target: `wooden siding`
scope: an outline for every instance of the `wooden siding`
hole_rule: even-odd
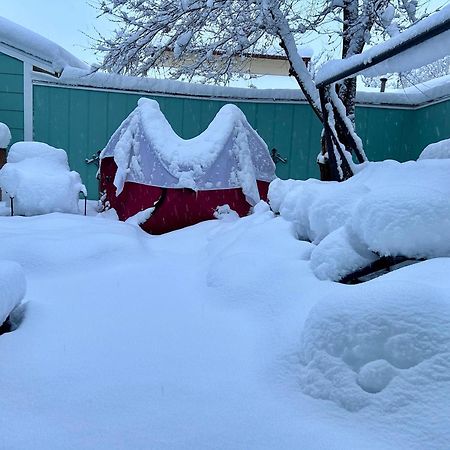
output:
[[[24,122],[23,80],[23,62],[2,53],[0,53],[0,121],[8,125],[11,131],[12,137],[12,142],[23,140]]]

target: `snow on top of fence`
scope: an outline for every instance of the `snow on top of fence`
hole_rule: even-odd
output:
[[[403,32],[384,42],[372,47],[362,53],[343,60],[333,60],[326,63],[319,71],[316,78],[318,85],[336,77],[346,77],[345,72],[355,70],[360,66],[371,64],[373,60],[392,50],[399,49],[408,42],[433,29],[437,30],[436,35],[414,46],[371,67],[360,70],[356,73],[368,76],[379,76],[388,73],[408,71],[436,61],[450,54],[449,46],[450,38],[450,4],[441,10],[418,22]]]
[[[81,61],[69,52],[60,46],[44,37],[3,17],[0,16],[0,42],[41,60],[51,66],[57,72],[61,72],[66,66],[70,66],[85,70],[90,67]]]
[[[219,86],[170,80],[125,76],[79,69],[67,66],[59,79],[43,74],[33,73],[34,81],[84,88],[120,90],[138,94],[157,95],[166,95],[200,97],[215,99],[234,100],[296,102],[306,102],[305,98],[300,89],[263,89]],[[450,96],[450,75],[402,89],[389,89],[382,93],[368,88],[357,93],[357,100],[359,104],[414,106],[445,98]]]

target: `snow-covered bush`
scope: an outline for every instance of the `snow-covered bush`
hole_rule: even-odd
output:
[[[0,149],[6,149],[8,146],[11,140],[11,134],[9,129],[7,125],[1,122],[0,123]]]
[[[450,139],[446,139],[435,143],[429,144],[421,153],[418,160],[429,159],[450,159]]]
[[[10,261],[0,261],[0,325],[4,322],[13,309],[21,302],[25,295],[26,288],[26,284],[24,272],[22,268],[18,263]]]
[[[86,188],[82,183],[79,173],[70,170],[66,152],[61,149],[56,149],[44,143],[32,142],[21,142],[13,145],[9,151],[6,164],[0,171],[0,186],[6,195],[14,199],[14,210],[15,214],[27,216],[55,212],[79,213],[78,205],[79,193],[83,192],[86,196]]]
[[[363,285],[356,286],[324,299],[313,308],[305,324],[301,345],[301,384],[304,392],[314,397],[333,401],[350,412],[372,405],[390,413],[417,402],[423,397],[429,401],[450,388],[450,303],[448,293],[433,286],[416,282],[395,280],[392,273],[387,280],[378,279]],[[411,272],[418,271],[416,266]]]
[[[450,159],[438,160],[425,159],[403,163],[388,161],[364,164],[359,172],[352,178],[342,183],[333,182],[280,180],[270,183],[269,198],[272,209],[294,225],[299,238],[309,240],[317,245],[311,255],[311,267],[318,278],[336,280],[373,262],[379,256],[404,256],[412,258],[426,258],[450,255],[450,185],[447,180],[450,169]]]

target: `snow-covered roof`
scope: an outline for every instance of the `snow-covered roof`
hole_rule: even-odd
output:
[[[242,188],[250,204],[255,204],[260,200],[256,180],[271,182],[275,177],[275,167],[265,143],[251,127],[240,109],[233,105],[224,105],[205,131],[192,139],[184,140],[175,133],[163,114],[156,101],[142,98],[135,109],[116,131],[101,154],[101,158],[114,157],[117,167],[114,183],[117,189],[117,196],[121,192],[126,181],[168,188],[189,188],[195,190],[225,189],[238,187]]]
[[[316,84],[327,84],[357,74],[369,76],[379,76],[387,73],[408,71],[436,61],[450,54],[450,4],[441,10],[418,22],[400,34],[380,44],[373,47],[362,53],[343,60],[333,60],[326,63],[319,71],[316,78]],[[415,43],[413,47],[406,48],[407,43]],[[384,60],[384,55],[389,55],[393,55]],[[381,61],[373,66],[377,60]]]
[[[41,63],[47,68],[49,67],[56,72],[60,73],[66,66],[71,66],[80,69],[88,70],[89,66],[60,46],[44,37],[5,18],[0,16],[0,45],[6,46],[23,55],[24,59],[31,58],[35,64]]]

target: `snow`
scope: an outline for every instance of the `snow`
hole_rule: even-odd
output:
[[[269,449],[305,447],[312,450],[325,448],[400,449],[446,448],[450,436],[448,426],[450,381],[448,367],[450,305],[447,258],[426,261],[356,287],[319,281],[310,269],[309,258],[316,245],[297,239],[293,224],[271,212],[267,204],[259,202],[251,216],[210,221],[158,237],[145,234],[139,227],[107,218],[109,214],[85,216],[58,213],[32,217],[0,217],[0,245],[2,257],[21,264],[27,278],[24,319],[17,330],[1,336],[0,355],[7,363],[0,366],[2,409],[2,446],[17,449],[47,449],[62,441],[67,449],[85,448],[220,449],[248,448]]]
[[[88,70],[89,66],[81,61],[73,55],[58,45],[42,36],[23,27],[3,17],[0,17],[0,43],[6,44],[16,50],[20,50],[29,55],[40,59],[47,64],[51,66],[55,72],[60,73],[67,65],[79,69]]]
[[[8,146],[11,140],[11,134],[8,126],[0,121],[0,149],[6,149]]]
[[[317,245],[312,252],[311,268],[319,279],[339,280],[345,276],[368,265],[380,256],[402,256],[417,259],[450,256],[450,209],[448,175],[450,160],[422,159],[403,163],[389,161],[362,164],[354,177],[342,183],[334,182],[279,180],[270,183],[269,198],[272,209],[292,223],[299,238],[308,240]]]
[[[450,159],[450,139],[446,139],[444,140],[430,144],[422,151],[419,157],[419,160],[428,159]]]
[[[272,87],[280,84],[274,80],[282,77],[273,77],[264,81],[264,76],[261,81],[262,89],[209,85],[154,78],[124,76],[92,71],[67,67],[59,79],[43,74],[33,73],[33,79],[41,83],[49,83],[64,86],[90,87],[100,89],[113,89],[121,91],[131,91],[142,94],[161,95],[177,95],[216,99],[255,100],[297,102],[306,102],[305,98],[301,91],[297,88],[285,89],[276,89]],[[365,90],[357,92],[357,103],[362,104],[376,104],[417,106],[434,100],[438,100],[450,96],[450,75],[429,81],[409,87],[400,89],[389,89],[384,92]],[[284,82],[280,85],[284,86],[288,83]]]
[[[87,194],[78,172],[70,171],[66,152],[61,149],[56,149],[46,144],[37,142],[17,142],[10,148],[5,166],[0,170],[0,186],[7,196],[14,199],[14,214],[23,215],[28,215],[44,214],[52,212],[62,212],[79,213],[78,203],[79,193]]]
[[[138,106],[116,131],[99,158],[113,157],[117,167],[114,183],[118,196],[122,190],[126,181],[134,182],[168,188],[187,188],[197,190],[223,189],[241,187],[250,204],[254,205],[260,200],[256,180],[271,182],[275,176],[275,167],[265,143],[251,127],[240,109],[231,104],[223,106],[206,130],[192,139],[184,140],[176,134],[162,113],[157,101],[141,98],[138,102]]]
[[[17,307],[25,296],[26,286],[25,274],[21,266],[16,262],[0,260],[0,326],[4,322],[13,310],[13,309]]]
[[[345,71],[354,69],[362,64],[370,64],[372,60],[387,51],[395,49],[408,41],[417,37],[431,29],[438,27],[447,23],[447,29],[426,41],[368,68],[359,71],[358,74],[372,77],[394,72],[405,72],[426,65],[449,55],[448,44],[450,40],[450,5],[447,5],[437,12],[421,20],[403,32],[382,43],[370,48],[362,53],[343,60],[333,60],[325,63],[316,75],[316,83],[320,84],[331,78],[338,76]]]
[[[155,209],[155,207],[151,207],[139,212],[129,218],[124,222],[135,225],[139,225],[145,223],[151,216]]]
[[[356,206],[352,216],[351,227],[362,241],[366,243],[369,249],[380,255],[388,255],[395,256],[400,255],[412,258],[429,258],[441,256],[450,256],[450,209],[449,186],[437,190],[429,187],[406,185],[394,185],[375,190],[366,195]]]
[[[450,267],[448,259],[430,261],[405,268],[364,284],[345,289],[318,302],[312,310],[304,326],[301,343],[301,356],[302,366],[301,382],[304,391],[313,397],[332,401],[349,411],[363,411],[367,415],[379,419],[385,415],[387,420],[397,421],[396,426],[400,429],[405,421],[419,420],[421,424],[411,433],[433,442],[433,438],[426,434],[438,430],[448,414],[450,406],[447,394],[450,384],[449,370],[450,366],[450,307],[447,280],[428,279],[428,274],[437,269],[443,272]],[[434,442],[434,448],[444,448],[443,443]],[[432,411],[433,416],[426,417]]]

